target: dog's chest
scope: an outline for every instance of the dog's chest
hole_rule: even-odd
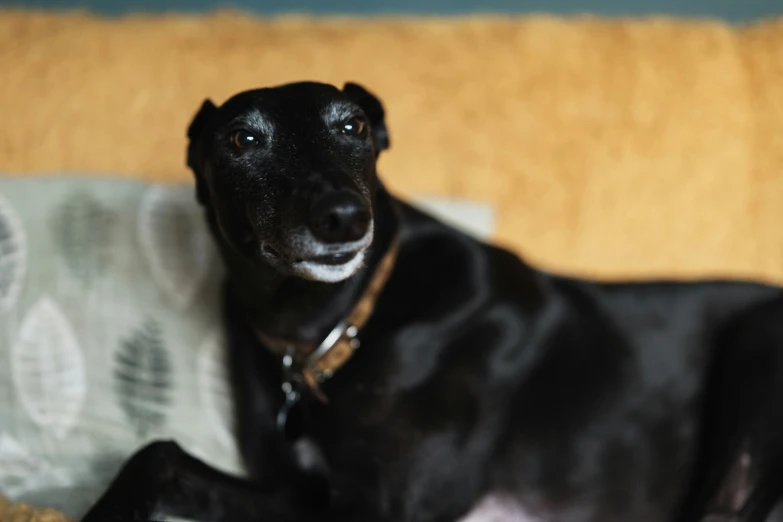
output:
[[[521,504],[514,500],[498,495],[488,495],[482,499],[468,515],[459,520],[459,522],[545,522],[544,520],[529,513]]]

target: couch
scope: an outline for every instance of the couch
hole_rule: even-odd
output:
[[[507,247],[545,269],[602,279],[740,277],[783,284],[783,18],[737,27],[713,20],[572,18],[545,16],[437,18],[260,18],[229,10],[201,15],[135,15],[106,19],[80,11],[63,13],[0,9],[0,197],[0,270],[6,270],[6,293],[0,297],[0,399],[0,491],[15,500],[58,509],[77,518],[128,453],[153,436],[183,436],[192,450],[215,465],[242,473],[233,445],[215,307],[220,268],[210,251],[184,163],[186,125],[205,96],[219,103],[238,90],[302,79],[361,82],[385,100],[393,148],[381,158],[380,171],[390,189],[477,235]],[[143,402],[134,382],[158,389],[168,370],[185,378],[151,402]],[[0,501],[0,519],[38,514]],[[181,252],[197,254],[198,266],[182,273]],[[174,290],[183,279],[190,282],[184,295]],[[28,468],[50,479],[35,483]]]

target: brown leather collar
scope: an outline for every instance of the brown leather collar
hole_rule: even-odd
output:
[[[374,311],[376,302],[391,274],[396,260],[398,249],[398,241],[395,237],[377,267],[361,297],[351,311],[326,337],[319,345],[270,336],[256,327],[255,332],[260,341],[269,349],[280,356],[285,375],[283,389],[289,402],[298,400],[299,396],[298,388],[305,384],[320,401],[327,404],[328,400],[319,385],[333,376],[351,357],[360,344],[357,335]]]

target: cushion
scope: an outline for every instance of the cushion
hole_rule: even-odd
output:
[[[101,493],[129,453],[154,438],[174,438],[188,450],[218,468],[235,473],[244,473],[233,438],[233,419],[219,308],[222,267],[190,184],[169,185],[131,181],[67,176],[51,179],[0,177],[0,492],[14,501],[56,508],[77,519]],[[478,237],[486,237],[494,229],[494,209],[472,201],[419,197],[414,203]]]

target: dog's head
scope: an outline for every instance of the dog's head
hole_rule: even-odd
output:
[[[254,261],[270,265],[280,272],[322,282],[336,282],[348,278],[358,270],[373,239],[373,207],[377,185],[376,162],[379,153],[390,146],[382,106],[378,99],[362,87],[348,82],[342,90],[330,85],[306,82],[242,92],[218,107],[206,100],[189,126],[188,164],[195,174],[198,200],[208,208],[224,241],[235,250]]]

